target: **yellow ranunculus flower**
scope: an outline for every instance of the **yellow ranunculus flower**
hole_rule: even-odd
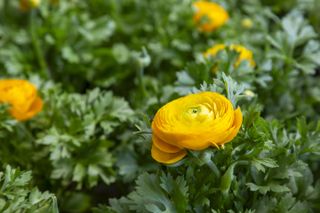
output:
[[[211,32],[225,24],[229,18],[229,16],[225,9],[219,5],[215,3],[206,1],[198,1],[193,4],[195,8],[195,13],[193,17],[194,21],[198,25],[200,30],[206,32]]]
[[[20,0],[20,10],[24,11],[28,11],[34,8],[38,8],[41,2],[41,0]]]
[[[205,57],[216,56],[218,52],[224,49],[228,48],[231,50],[233,50],[239,53],[239,56],[235,64],[235,66],[239,66],[240,64],[243,60],[247,60],[253,68],[254,66],[255,68],[255,62],[253,59],[253,54],[250,50],[246,48],[241,45],[232,44],[232,45],[227,46],[223,44],[217,44],[207,50],[204,54]]]
[[[35,86],[29,82],[25,80],[11,79],[0,79],[0,103],[6,103],[10,105],[10,114],[15,118],[20,121],[29,119],[42,110],[43,104],[41,98],[37,94],[37,90]]]
[[[195,150],[202,150],[212,146],[217,147],[231,141],[237,134],[242,123],[242,113],[240,108],[234,109],[231,102],[227,98],[220,94],[213,92],[202,92],[197,94],[191,94],[172,101],[160,108],[156,114],[152,123],[152,147],[151,152],[152,156],[156,161],[167,164],[172,164],[182,159],[187,153],[186,149]]]

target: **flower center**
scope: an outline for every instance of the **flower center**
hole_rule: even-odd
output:
[[[188,109],[188,113],[192,115],[195,115],[201,112],[201,108],[198,106],[196,107],[192,107]]]
[[[205,105],[201,104],[197,106],[194,106],[187,108],[186,112],[186,116],[187,120],[197,121],[200,122],[204,122],[206,120],[211,118],[213,114],[213,111]]]

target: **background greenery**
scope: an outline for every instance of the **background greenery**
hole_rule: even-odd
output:
[[[25,78],[37,85],[45,103],[43,112],[28,122],[17,122],[8,115],[6,106],[0,106],[0,161],[2,169],[0,176],[0,212],[217,212],[318,212],[320,208],[320,90],[320,27],[319,0],[292,0],[286,1],[264,0],[217,0],[229,13],[230,19],[226,25],[211,33],[200,33],[192,21],[192,0],[169,0],[165,1],[137,0],[52,1],[42,0],[38,8],[24,12],[20,10],[18,0],[2,0],[0,4],[0,78]],[[236,139],[222,150],[210,149],[200,152],[190,152],[187,158],[175,165],[163,166],[152,160],[150,154],[151,136],[150,123],[157,109],[174,98],[201,90],[217,91],[226,95],[234,104],[240,106],[244,114],[244,123]],[[243,62],[237,67],[233,66],[238,54],[228,50],[222,51],[213,59],[205,59],[201,54],[215,43],[241,44],[253,51],[256,67],[252,69],[247,62]],[[252,22],[252,26],[243,23],[248,19]],[[218,70],[212,73],[213,65]]]

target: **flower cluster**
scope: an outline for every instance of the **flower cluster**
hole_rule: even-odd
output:
[[[41,98],[37,94],[37,90],[35,86],[29,82],[24,80],[12,79],[0,79],[0,103],[5,103],[10,105],[10,112],[13,117],[20,121],[29,119],[36,115],[36,114],[42,110],[43,103]]]
[[[159,109],[154,118],[152,125],[152,147],[151,152],[152,156],[156,161],[167,164],[172,164],[182,159],[187,154],[187,150],[202,150],[211,146],[218,147],[232,140],[237,134],[242,123],[242,113],[240,108],[234,109],[231,102],[222,95],[214,92],[202,92],[197,94],[191,94],[168,103]]]

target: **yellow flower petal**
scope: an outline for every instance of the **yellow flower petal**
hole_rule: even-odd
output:
[[[176,153],[182,150],[182,149],[176,146],[171,145],[167,143],[159,138],[154,134],[152,136],[152,141],[154,146],[160,150],[164,152],[171,153]]]
[[[182,158],[186,156],[187,152],[184,150],[182,150],[176,153],[167,153],[160,150],[156,147],[157,146],[152,145],[151,152],[152,158],[161,163],[168,164],[172,164],[177,162],[182,159]]]
[[[225,137],[224,143],[221,144],[223,144],[228,142],[232,140],[237,134],[238,133],[240,128],[243,121],[243,118],[240,108],[237,108],[236,112],[235,110],[235,115],[234,128],[231,134],[226,138]]]
[[[255,67],[255,61],[253,59],[253,53],[249,50],[241,45],[236,45],[234,44],[229,46],[230,49],[235,51],[239,53],[239,57],[235,65],[235,66],[239,66],[242,61],[245,60],[249,61],[250,65],[253,67]]]
[[[216,56],[218,53],[220,51],[226,48],[227,47],[223,44],[217,44],[213,46],[207,50],[204,54],[205,57]]]
[[[242,61],[246,60],[250,63],[251,67],[255,67],[255,62],[253,59],[253,52],[241,45],[232,44],[232,45],[227,46],[223,44],[216,44],[203,53],[204,56],[208,58],[209,57],[213,57],[217,55],[219,51],[228,48],[231,50],[233,50],[239,53],[239,56],[237,60],[234,65],[235,67],[239,66]]]

